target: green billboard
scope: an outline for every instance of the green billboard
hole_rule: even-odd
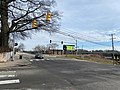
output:
[[[75,45],[66,45],[67,50],[71,51],[75,49]]]

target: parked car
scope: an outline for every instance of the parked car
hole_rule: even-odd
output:
[[[35,53],[35,58],[38,59],[43,59],[44,58],[43,54],[39,53],[37,53],[36,55]]]

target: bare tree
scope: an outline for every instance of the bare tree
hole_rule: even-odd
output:
[[[50,49],[56,49],[59,45],[56,43],[51,43],[53,44],[49,44],[46,46]]]
[[[35,51],[40,52],[45,52],[46,50],[46,49],[45,45],[39,45],[35,46],[36,47],[32,49]]]
[[[26,46],[22,43],[20,43],[20,45],[18,47],[18,51],[24,51],[25,47]]]
[[[55,4],[55,1],[53,0],[0,0],[0,11],[1,11],[0,15],[1,27],[1,31],[2,39],[0,41],[2,42],[2,46],[8,46],[8,41],[11,36],[12,38],[13,32],[15,36],[15,38],[25,39],[26,37],[30,37],[32,31],[33,32],[37,32],[41,30],[45,30],[49,32],[53,32],[59,28],[59,24],[57,19],[60,19],[59,14],[57,11],[52,11]],[[46,16],[46,12],[49,11],[52,13],[51,20],[50,22],[47,22],[45,18]],[[37,22],[37,28],[33,28],[32,25],[31,26],[33,20],[36,20]]]

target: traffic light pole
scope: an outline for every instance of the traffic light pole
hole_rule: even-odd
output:
[[[78,51],[77,50],[77,39],[76,42],[76,56]]]
[[[12,61],[14,61],[14,58],[15,54],[14,56],[15,48],[15,37],[13,32],[13,50],[12,57]]]

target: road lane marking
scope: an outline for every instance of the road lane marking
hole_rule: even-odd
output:
[[[0,85],[7,84],[15,84],[20,83],[20,80],[18,79],[14,79],[16,80],[8,80],[0,81]]]
[[[0,71],[0,73],[16,73],[16,71]]]
[[[15,71],[7,71],[12,73],[13,72],[17,72]]]
[[[31,62],[36,61],[41,61],[46,59],[32,59],[30,60]]]
[[[15,84],[20,83],[20,80],[18,79],[14,79],[14,77],[17,77],[16,72],[17,71],[1,71],[0,73],[0,77],[1,81],[0,79],[0,85],[9,84],[14,84],[17,83]],[[4,78],[4,80],[1,79]],[[8,78],[9,78],[9,79],[8,80]],[[10,78],[11,78],[11,79],[10,80]]]
[[[18,75],[0,75],[0,78],[9,77],[16,77]]]
[[[32,62],[34,60],[29,60]]]
[[[41,61],[39,59],[35,59],[35,61]]]
[[[49,56],[52,57],[58,57],[56,56]]]

